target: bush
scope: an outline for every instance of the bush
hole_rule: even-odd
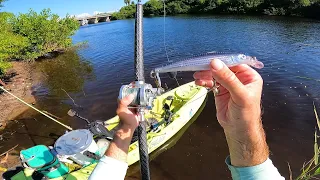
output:
[[[25,37],[21,35],[14,34],[12,31],[13,27],[11,22],[14,17],[15,16],[11,13],[7,13],[3,12],[4,13],[0,13],[0,28],[1,26],[2,30],[0,33],[0,60],[5,61],[3,60],[8,60],[16,58],[20,59],[23,52],[26,47],[28,47],[28,38]]]
[[[13,19],[11,23],[12,25],[12,30],[14,34],[28,38],[28,45],[17,58],[25,60],[33,60],[46,54],[55,51],[68,48],[72,45],[71,37],[79,27],[79,23],[74,19],[69,16],[64,18],[60,19],[58,15],[51,13],[50,9],[45,9],[38,14],[32,10],[25,14],[21,14]]]
[[[115,20],[125,19],[130,18],[134,18],[135,16],[136,10],[136,6],[134,4],[130,4],[132,5],[125,6],[121,8],[119,12],[116,12],[112,14],[112,19]]]
[[[279,15],[285,15],[300,16],[316,18],[320,18],[319,12],[320,10],[320,0],[167,0],[165,1],[167,8],[167,14],[171,15],[180,14],[202,13],[221,14],[227,13],[230,14],[256,14]],[[163,0],[150,0],[144,4],[145,15],[163,15]],[[125,19],[125,16],[121,17]]]
[[[50,9],[45,9],[39,13],[30,10],[29,13],[24,14],[20,14],[17,16],[11,13],[3,12],[0,13],[0,25],[1,29],[0,34],[0,72],[3,73],[9,66],[8,60],[23,60],[32,61],[51,52],[67,49],[72,46],[72,41],[71,37],[79,27],[78,21],[68,16],[60,19],[58,15],[51,13]]]
[[[2,76],[6,71],[7,69],[12,67],[11,63],[4,61],[0,60],[0,77],[2,77]]]
[[[144,15],[156,15],[156,16],[164,14],[163,13],[163,2],[159,0],[150,0],[144,4]]]
[[[169,3],[168,2],[167,8],[168,14],[184,14],[189,12],[190,6],[187,5],[181,1],[174,1]]]

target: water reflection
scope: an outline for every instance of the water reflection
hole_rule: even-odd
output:
[[[52,96],[65,97],[66,95],[65,91],[69,93],[77,93],[83,91],[83,87],[86,80],[90,80],[94,79],[93,68],[90,62],[85,60],[76,53],[78,52],[71,50],[73,51],[68,51],[54,59],[50,60],[45,60],[41,62],[36,65],[37,69],[41,71],[43,75],[42,86],[43,88],[47,88],[48,95]]]
[[[59,117],[59,121],[65,124],[70,125],[74,128],[80,128],[73,125],[78,123],[73,121],[73,119],[67,116],[67,112],[73,104],[71,99],[69,99],[67,93],[73,96],[75,93],[82,92],[86,81],[92,80],[95,78],[93,68],[90,62],[85,60],[74,51],[68,51],[53,59],[47,60],[43,60],[34,64],[35,71],[40,72],[36,75],[40,75],[40,83],[34,87],[33,92],[37,100],[35,107],[41,110],[49,112]],[[66,131],[66,129],[38,113],[30,109],[14,120],[8,123],[7,127],[2,131],[0,131],[0,153],[18,144],[19,145],[15,152],[16,154],[22,149],[27,148],[39,144],[51,145],[56,139]]]

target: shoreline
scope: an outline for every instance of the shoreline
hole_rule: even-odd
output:
[[[28,103],[33,104],[36,102],[35,98],[32,94],[32,87],[34,84],[33,75],[32,71],[31,64],[23,62],[12,62],[12,67],[7,72],[5,76],[2,80],[6,85],[5,88],[12,93],[18,97],[22,99]],[[25,106],[13,97],[8,94],[4,92],[0,91],[0,130],[4,129],[7,123],[8,122],[15,119],[18,116],[30,108]]]

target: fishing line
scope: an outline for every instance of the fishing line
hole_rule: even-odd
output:
[[[179,83],[177,78],[175,76],[174,78],[178,86],[180,86],[180,83]]]
[[[64,124],[53,118],[40,110],[32,106],[24,101],[18,97],[11,93],[7,90],[1,86],[0,85],[0,89],[1,89],[6,92],[10,95],[12,96],[24,104],[38,112],[51,120],[63,126],[69,130],[74,130],[71,127]]]
[[[173,62],[169,60],[168,51],[167,53],[166,38],[166,9],[165,0],[163,0],[164,14],[164,19],[163,17],[164,21],[164,46],[167,60],[169,61],[167,62]]]

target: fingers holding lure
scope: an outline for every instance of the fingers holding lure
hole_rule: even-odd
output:
[[[260,69],[264,67],[262,62],[258,61],[256,57],[249,56],[242,54],[227,54],[211,53],[207,53],[207,54],[200,56],[193,57],[185,60],[170,64],[166,66],[157,68],[151,71],[151,77],[156,79],[157,84],[161,86],[161,82],[159,74],[162,73],[169,73],[173,74],[179,71],[199,71],[194,74],[194,78],[197,80],[201,79],[200,81],[196,81],[197,84],[204,86],[209,88],[214,86],[216,84],[212,77],[211,66],[210,64],[212,60],[217,59],[221,60],[226,66],[230,68],[231,72],[238,73],[248,70],[249,66],[256,67],[254,68]]]

